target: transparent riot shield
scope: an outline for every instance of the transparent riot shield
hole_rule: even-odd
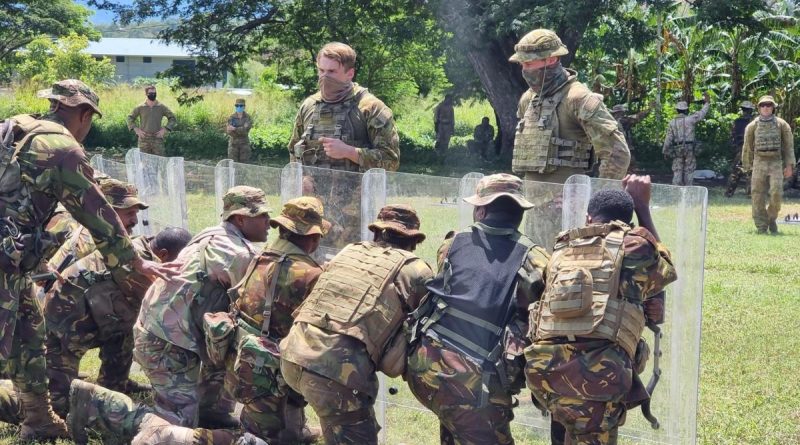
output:
[[[523,181],[524,196],[535,206],[526,212],[522,226],[522,231],[538,245],[544,247],[549,253],[553,249],[555,237],[562,229],[562,222],[564,186],[561,184],[530,181]]]
[[[90,164],[93,168],[96,174],[104,174],[115,179],[126,182],[128,181],[127,172],[125,163],[107,159],[101,154],[96,154],[90,160]]]
[[[654,430],[638,408],[628,412],[626,423],[620,430],[620,443],[643,443],[676,444],[696,443],[701,323],[707,206],[707,190],[702,187],[679,187],[653,183],[651,205],[652,216],[662,242],[670,250],[679,279],[667,287],[665,323],[660,327],[663,334],[660,344],[662,355],[659,359],[660,379],[652,395],[652,414],[659,419],[659,428]],[[590,178],[583,176],[572,176],[566,183],[563,203],[565,228],[582,226],[592,192],[609,188],[621,188],[621,181]],[[647,368],[641,376],[646,385],[653,375],[654,357],[652,353]],[[654,344],[653,333],[645,329],[645,338],[652,350]]]
[[[137,186],[140,198],[151,207],[141,212],[140,223],[134,231],[135,234],[153,235],[165,227],[180,227],[187,228],[186,195],[184,181],[184,165],[183,158],[168,158],[149,154],[141,153],[137,147],[126,152],[126,166],[128,182],[132,183]]]

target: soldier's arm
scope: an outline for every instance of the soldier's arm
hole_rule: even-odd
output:
[[[745,130],[742,152],[741,163],[742,161],[742,169],[746,172],[751,170],[754,156],[754,150],[753,152],[754,142],[754,137],[755,127],[754,123],[749,123]]]
[[[127,118],[127,125],[129,129],[129,130],[133,130],[137,125],[136,124],[136,120],[140,117],[141,109],[141,105],[139,105],[134,108]]]
[[[175,115],[165,104],[161,104],[163,112],[163,116],[167,118],[167,124],[163,127],[170,131],[174,131],[177,124],[177,120]]]
[[[253,124],[252,117],[248,114],[243,114],[244,120],[243,124],[241,128],[241,134],[243,135],[247,135],[252,128]]]
[[[524,321],[528,311],[528,307],[531,303],[539,300],[545,288],[546,280],[546,269],[550,258],[547,252],[539,246],[535,246],[528,253],[527,259],[523,264],[518,273],[517,292],[517,308]]]
[[[298,111],[295,120],[293,127],[292,134],[289,142],[288,147],[290,162],[298,162],[297,158],[294,151],[294,146],[299,142],[304,131],[304,120],[303,116],[304,112],[304,103]]]
[[[231,286],[239,282],[243,279],[249,265],[255,255],[255,253],[240,244],[242,241],[235,241],[229,237],[225,236],[214,236],[205,250],[206,272],[213,279],[225,286]]]
[[[600,161],[599,174],[600,178],[622,179],[627,171],[630,161],[630,153],[623,134],[619,129],[617,122],[610,114],[602,102],[602,96],[591,93],[586,95],[578,106],[577,114],[579,122],[589,138],[594,148],[598,161]]]
[[[446,238],[442,244],[437,251],[437,268],[438,272],[442,272],[442,266],[449,252],[449,248],[451,247],[453,241],[453,237],[449,237],[451,238]]]
[[[409,310],[412,311],[417,308],[427,293],[427,289],[425,285],[433,276],[433,272],[428,264],[420,259],[416,258],[407,262],[399,271],[394,281],[395,287],[398,293],[403,299]]]
[[[676,280],[677,276],[669,250],[662,244],[646,229],[642,227],[636,227],[626,236],[624,242],[624,257],[622,266],[621,279],[622,292],[632,297],[637,295],[643,302],[659,293],[669,284]]]
[[[784,168],[791,167],[793,168],[796,163],[794,151],[794,143],[792,130],[786,121],[781,121],[782,147],[782,153],[784,164]]]
[[[668,154],[673,141],[672,125],[668,125],[664,142],[662,150],[662,154],[666,156]]]
[[[358,154],[358,163],[364,171],[373,168],[381,168],[391,171],[395,171],[399,168],[400,156],[399,137],[395,125],[392,112],[386,105],[376,99],[375,102],[366,108],[367,127],[368,135],[372,147],[356,147]]]
[[[705,118],[710,108],[710,102],[705,102],[702,108],[691,116],[691,120],[693,123],[697,123]]]

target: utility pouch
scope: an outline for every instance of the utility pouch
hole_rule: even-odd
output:
[[[217,312],[215,313],[206,313],[203,317],[203,329],[205,336],[206,353],[213,364],[220,367],[224,365],[226,357],[236,337],[237,322],[228,312]]]

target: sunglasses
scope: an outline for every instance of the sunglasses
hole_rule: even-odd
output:
[[[763,103],[765,104],[760,104],[759,107],[762,108],[769,107],[773,107],[774,105],[770,103]]]

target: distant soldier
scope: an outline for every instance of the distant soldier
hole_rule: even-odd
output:
[[[678,115],[669,124],[662,152],[666,160],[672,159],[673,185],[688,186],[692,185],[694,172],[696,168],[696,156],[699,145],[695,135],[696,126],[708,113],[710,106],[710,99],[707,93],[703,93],[704,104],[700,111],[688,115],[689,105],[684,101],[677,102],[676,109]]]
[[[205,427],[236,427],[239,421],[231,416],[234,405],[232,398],[223,389],[224,367],[212,363],[207,355],[202,327],[204,313],[226,311],[230,305],[227,291],[244,277],[248,266],[256,253],[252,243],[266,241],[269,218],[266,197],[262,190],[246,186],[236,186],[228,190],[223,198],[222,223],[204,230],[194,237],[177,259],[181,266],[178,276],[170,280],[157,280],[147,291],[134,328],[134,358],[148,377],[155,392],[155,410],[163,418],[177,425],[193,427],[199,423]]]
[[[226,127],[226,132],[229,136],[228,151],[228,158],[238,162],[245,163],[250,160],[251,152],[251,148],[249,140],[249,133],[253,125],[251,117],[245,110],[245,99],[241,98],[237,98],[235,102],[235,111],[228,119]]]
[[[498,174],[481,178],[474,195],[464,200],[475,207],[473,213],[475,224],[444,242],[438,252],[439,274],[426,285],[431,294],[413,315],[412,346],[405,378],[417,400],[436,414],[440,422],[440,444],[514,444],[509,423],[513,418],[514,396],[525,386],[523,349],[527,344],[528,321],[527,310],[529,304],[538,300],[544,288],[546,267],[549,257],[546,252],[517,230],[525,211],[533,206],[522,194],[522,181],[514,175]]]
[[[629,115],[626,114],[628,110],[626,105],[622,104],[618,104],[612,107],[611,114],[617,121],[619,130],[623,133],[629,150],[631,155],[631,159],[629,167],[629,171],[632,171],[636,169],[636,165],[633,141],[632,129],[635,126],[648,116],[654,106],[652,104],[635,114]]]
[[[161,156],[165,156],[164,140],[168,131],[173,131],[177,123],[174,113],[164,104],[156,100],[157,96],[156,86],[152,85],[145,86],[146,101],[133,109],[127,120],[127,124],[129,129],[135,132],[138,138],[138,146],[142,153],[146,153]],[[162,125],[163,119],[167,117],[167,125]]]
[[[481,124],[480,124],[474,128],[473,136],[473,140],[468,142],[470,153],[480,157],[485,160],[487,159],[487,154],[494,141],[494,127],[489,122],[489,117],[483,117]]]
[[[100,115],[98,96],[82,82],[72,79],[56,82],[50,89],[40,92],[40,96],[50,100],[50,111],[44,116],[17,115],[3,121],[0,127],[0,203],[0,281],[2,285],[0,298],[0,363],[5,374],[11,377],[26,415],[18,436],[23,440],[48,440],[67,436],[65,423],[52,411],[46,371],[45,344],[46,331],[41,307],[33,294],[30,273],[58,247],[58,240],[44,230],[59,203],[90,232],[108,267],[128,265],[145,276],[166,276],[172,272],[154,263],[143,259],[136,253],[122,223],[93,180],[93,171],[80,144],[89,132],[94,114]]]
[[[520,120],[516,133],[512,164],[513,171],[527,180],[562,183],[572,174],[583,174],[589,170],[593,154],[599,164],[599,175],[604,178],[621,179],[627,170],[630,159],[630,154],[623,134],[603,103],[602,96],[592,92],[582,83],[577,81],[577,73],[561,66],[560,57],[570,52],[554,32],[546,29],[537,29],[525,35],[515,47],[515,54],[508,60],[522,64],[522,75],[530,88],[521,96],[517,115]]]
[[[742,114],[734,120],[731,130],[731,147],[734,155],[731,167],[731,172],[727,184],[725,195],[727,197],[733,196],[741,178],[744,174],[742,168],[742,151],[744,140],[745,128],[753,119],[753,113],[755,106],[749,101],[743,101],[740,106]],[[750,195],[750,183],[746,184],[747,194]]]
[[[784,178],[790,178],[794,175],[795,156],[792,130],[786,121],[774,115],[776,104],[772,96],[760,97],[758,104],[759,116],[746,126],[742,154],[742,167],[745,172],[752,172],[751,186],[752,200],[752,214],[758,233],[778,233],[778,228],[776,222],[781,206]]]
[[[378,427],[373,409],[378,393],[378,370],[391,377],[402,375],[406,362],[406,339],[402,329],[403,320],[420,302],[427,292],[425,284],[432,275],[431,267],[412,253],[425,236],[419,229],[420,221],[413,209],[404,205],[387,205],[380,210],[377,220],[368,226],[374,234],[374,240],[350,244],[328,263],[308,297],[295,313],[294,325],[281,343],[281,372],[287,384],[305,398],[319,417],[326,444],[377,444]]]
[[[452,94],[446,94],[443,101],[436,106],[434,110],[434,127],[436,136],[435,149],[438,155],[442,156],[446,153],[449,146],[450,140],[454,133],[455,127],[453,100]]]

